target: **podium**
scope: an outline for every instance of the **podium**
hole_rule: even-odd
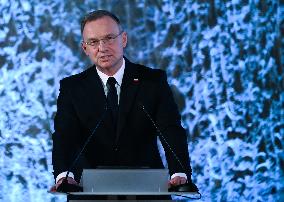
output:
[[[119,201],[123,200],[132,201],[175,201],[171,199],[171,195],[185,195],[189,196],[193,198],[198,198],[199,193],[195,192],[189,192],[185,193],[177,192],[168,192],[168,169],[84,169],[82,175],[80,184],[83,188],[83,192],[73,192],[67,193],[67,202],[81,202],[104,201]]]

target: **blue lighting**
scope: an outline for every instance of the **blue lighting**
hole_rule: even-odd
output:
[[[46,192],[54,183],[51,160],[53,121],[56,111],[56,102],[58,94],[59,82],[62,78],[80,72],[91,64],[80,48],[80,20],[89,10],[104,9],[112,11],[120,17],[128,36],[126,55],[131,61],[167,71],[169,81],[182,115],[182,123],[188,132],[189,148],[194,181],[204,197],[199,201],[284,201],[284,151],[284,88],[283,50],[280,49],[284,41],[281,37],[280,25],[283,20],[284,12],[277,1],[272,0],[262,1],[258,0],[236,1],[196,1],[192,0],[174,1],[158,1],[144,0],[123,2],[115,0],[107,1],[75,1],[0,0],[0,189],[0,201],[10,202],[65,201],[66,197],[52,195]]]

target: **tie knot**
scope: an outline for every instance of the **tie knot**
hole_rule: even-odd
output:
[[[109,77],[107,81],[107,84],[110,86],[115,86],[116,82],[117,83],[115,78],[113,77]]]

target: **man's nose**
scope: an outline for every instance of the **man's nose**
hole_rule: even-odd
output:
[[[106,46],[106,43],[102,40],[100,40],[98,46],[99,51],[104,51]]]

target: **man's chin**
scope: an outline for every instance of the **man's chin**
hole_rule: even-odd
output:
[[[100,71],[105,73],[109,73],[112,72],[112,73],[117,71],[117,63],[113,60],[103,60],[99,59],[95,64]]]
[[[115,67],[111,64],[113,63],[100,63],[96,65],[99,70],[104,73],[107,74],[110,72],[112,72]]]
[[[98,65],[102,67],[109,67],[113,65],[113,61],[109,58],[105,58],[107,59],[99,59],[98,61]]]
[[[113,65],[111,62],[101,62],[97,65],[102,69],[111,69]]]

